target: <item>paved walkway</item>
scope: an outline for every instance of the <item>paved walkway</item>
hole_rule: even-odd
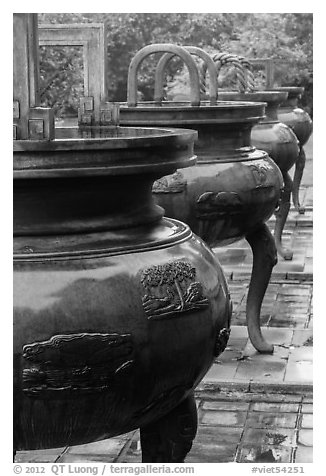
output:
[[[262,307],[261,318],[265,339],[275,344],[274,355],[262,355],[256,352],[249,341],[245,321],[245,306],[252,260],[250,247],[245,240],[230,246],[214,250],[220,261],[227,277],[234,308],[230,340],[225,352],[217,358],[196,391],[199,416],[199,430],[192,449],[185,462],[208,462],[212,463],[229,462],[258,462],[307,463],[312,462],[312,372],[313,350],[312,257],[312,140],[306,146],[307,162],[300,193],[302,203],[306,206],[306,213],[302,216],[291,210],[284,234],[284,244],[294,249],[293,261],[285,261],[280,258],[274,269]],[[28,452],[19,452],[15,458],[19,462],[141,462],[141,455],[138,430],[126,435],[80,446]],[[273,217],[268,223],[273,230],[274,221]]]

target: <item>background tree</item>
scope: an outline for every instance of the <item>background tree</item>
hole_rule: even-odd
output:
[[[224,51],[239,54],[248,58],[267,57],[277,60],[276,80],[278,85],[302,85],[307,89],[301,103],[312,113],[312,14],[294,13],[271,14],[265,13],[124,13],[79,14],[39,14],[39,23],[66,23],[101,22],[107,24],[108,66],[108,99],[114,101],[125,101],[127,94],[127,78],[129,63],[136,52],[145,45],[153,43],[169,43],[198,46],[212,53]],[[77,99],[82,89],[82,79],[76,73],[76,68],[82,71],[82,61],[75,52],[52,52],[50,56],[45,47],[41,53],[42,100],[49,105],[57,104],[57,114],[62,116],[76,113]],[[153,98],[154,72],[158,58],[149,57],[143,63],[138,76],[139,93],[145,101]],[[183,62],[176,60],[169,63],[167,79],[175,86],[185,88],[187,82]],[[261,71],[258,79],[263,87],[264,76]]]

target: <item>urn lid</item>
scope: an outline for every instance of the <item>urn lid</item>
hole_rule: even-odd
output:
[[[81,127],[55,128],[55,138],[51,140],[15,140],[13,144],[14,152],[14,178],[28,178],[109,175],[121,175],[158,172],[158,174],[167,172],[172,169],[186,167],[194,164],[196,158],[193,152],[194,143],[198,135],[196,131],[186,129],[156,128],[124,127]]]
[[[224,100],[247,101],[259,102],[263,101],[267,103],[267,105],[276,104],[274,105],[280,104],[286,100],[288,96],[288,92],[286,91],[275,90],[246,92],[228,91],[223,91],[219,90],[219,98]]]
[[[283,91],[288,93],[288,95],[287,99],[291,99],[293,98],[300,97],[304,92],[305,87],[293,86],[282,86],[278,87],[272,88],[272,91]]]
[[[163,101],[158,104],[154,101],[142,102],[138,102],[136,106],[131,107],[126,103],[120,103],[120,123],[124,125],[155,125],[165,126],[169,125],[176,126],[191,126],[193,124],[200,124],[255,123],[264,117],[266,103],[262,102],[236,101],[216,101],[216,105],[211,105],[209,101],[204,100],[197,106],[193,106],[190,101]]]

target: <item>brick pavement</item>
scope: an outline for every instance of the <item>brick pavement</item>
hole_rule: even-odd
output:
[[[294,249],[294,257],[292,261],[279,260],[275,267],[263,302],[261,316],[263,333],[268,341],[275,344],[274,355],[262,355],[256,352],[249,340],[245,323],[245,307],[248,288],[248,279],[252,263],[251,250],[245,239],[231,246],[214,249],[220,261],[227,277],[234,308],[230,338],[228,346],[222,355],[217,358],[196,391],[199,417],[198,434],[185,462],[212,463],[230,462],[249,463],[257,462],[304,463],[312,462],[313,402],[312,398],[313,326],[312,239],[313,212],[312,175],[312,140],[306,146],[307,162],[300,192],[301,202],[306,206],[306,214],[300,215],[291,209],[283,236],[284,245]],[[138,430],[128,434],[98,442],[79,446],[17,453],[16,462],[129,462],[136,463],[142,461]],[[271,229],[275,226],[273,217],[269,222]]]

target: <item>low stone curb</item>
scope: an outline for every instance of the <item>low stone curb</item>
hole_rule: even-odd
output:
[[[313,272],[273,272],[271,278],[270,283],[277,281],[287,281],[285,282],[294,281],[297,283],[305,282],[306,283],[313,283]],[[252,270],[252,266],[248,265],[247,269],[243,269],[238,271],[228,271],[227,267],[223,266],[224,273],[228,280],[236,281],[247,280],[251,275]]]
[[[221,381],[217,382],[203,381],[198,386],[195,391],[195,395],[200,398],[203,393],[217,393],[240,392],[251,393],[282,394],[306,395],[313,393],[313,383],[288,382],[284,383],[275,382],[275,383],[259,381],[237,382],[233,381]]]

